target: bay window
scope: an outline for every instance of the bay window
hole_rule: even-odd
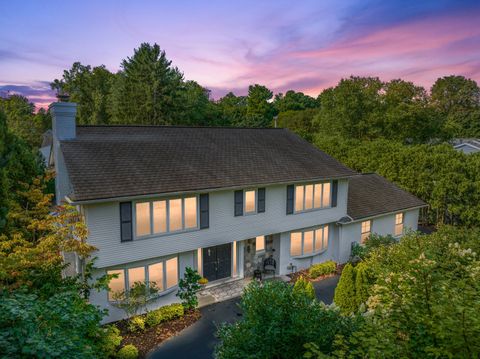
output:
[[[328,247],[328,243],[329,229],[328,224],[317,228],[302,230],[304,231],[291,232],[290,237],[290,254],[292,257],[312,254],[318,253],[327,249]]]
[[[169,199],[163,200],[143,202],[139,202],[135,204],[135,229],[136,237],[141,237],[154,234],[158,234],[198,228],[198,203],[196,195],[190,197]]]
[[[324,183],[298,185],[295,186],[295,212],[299,212],[308,211],[314,209],[325,208],[331,206],[331,182],[326,182]]]
[[[106,272],[109,274],[116,274],[119,276],[111,280],[109,284],[108,301],[114,301],[119,298],[115,298],[115,293],[125,293],[128,297],[128,291],[137,282],[145,283],[149,287],[155,287],[159,294],[178,285],[178,277],[179,273],[178,268],[178,257],[175,256],[164,260],[143,266],[110,270]]]

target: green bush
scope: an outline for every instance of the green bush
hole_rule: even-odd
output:
[[[357,309],[361,305],[366,303],[370,295],[371,277],[368,266],[365,262],[360,262],[355,268],[355,296]]]
[[[134,345],[130,344],[128,344],[120,349],[117,353],[116,358],[119,359],[134,359],[138,358],[138,350]]]
[[[323,353],[330,354],[334,349],[333,343],[338,335],[349,339],[351,333],[357,328],[359,317],[343,317],[337,308],[329,307],[317,301],[295,293],[292,286],[278,281],[270,281],[260,284],[254,281],[246,288],[240,304],[243,315],[242,319],[232,324],[225,324],[219,328],[218,334],[220,342],[215,351],[215,357],[219,359],[242,358],[300,358],[305,351],[304,343],[314,342]]]
[[[130,332],[134,332],[143,331],[145,330],[145,320],[144,318],[140,316],[136,316],[129,319],[128,328]]]
[[[334,303],[339,306],[343,314],[350,314],[356,312],[357,308],[357,305],[355,289],[355,268],[348,262],[343,269],[339,282],[335,290],[334,299]]]
[[[302,276],[295,283],[293,289],[294,292],[297,293],[304,295],[308,298],[312,299],[312,300],[316,298],[315,291],[313,286],[312,283]]]
[[[103,335],[100,341],[100,346],[101,350],[104,354],[104,357],[109,358],[114,356],[116,352],[117,347],[121,344],[122,339],[123,339],[118,328],[113,325],[110,325],[103,328]]]
[[[164,306],[157,309],[149,312],[146,316],[145,322],[148,326],[152,327],[157,325],[163,322],[174,319],[180,317],[184,315],[184,309],[183,304],[175,303],[170,305]]]
[[[45,298],[33,293],[27,293],[22,290],[18,290],[14,292],[0,291],[0,357],[9,358],[80,358],[84,359],[97,358],[102,350],[99,343],[104,333],[100,325],[104,313],[100,312],[96,307],[86,302],[76,291],[64,290]]]
[[[333,261],[328,261],[321,263],[312,265],[309,270],[309,274],[311,278],[316,278],[320,276],[334,273],[336,270],[336,263]]]
[[[177,296],[182,299],[182,304],[185,309],[189,310],[194,309],[198,306],[198,302],[197,293],[201,287],[199,282],[202,278],[197,271],[189,267],[187,267],[183,278],[179,282],[179,289],[176,295]]]

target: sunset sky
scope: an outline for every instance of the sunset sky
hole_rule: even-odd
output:
[[[480,82],[480,1],[375,1],[278,1],[198,1],[14,1],[0,1],[0,94],[22,93],[39,106],[46,106],[55,99],[48,85],[75,61],[94,66],[104,64],[112,71],[118,71],[121,60],[131,55],[141,42],[158,43],[187,79],[196,81],[212,90],[213,97],[217,98],[229,91],[244,95],[250,83],[264,84],[275,92],[283,92],[290,89],[317,96],[321,90],[337,83],[340,79],[351,75],[379,76],[383,81],[401,77],[428,88],[440,76],[460,74]]]

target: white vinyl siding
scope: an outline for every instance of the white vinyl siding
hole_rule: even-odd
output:
[[[331,182],[326,182],[322,183],[297,185],[295,185],[295,213],[309,211],[314,209],[327,208],[331,206]]]

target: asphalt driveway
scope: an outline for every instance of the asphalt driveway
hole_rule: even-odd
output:
[[[200,309],[202,315],[201,319],[191,326],[183,331],[177,336],[168,340],[149,356],[149,359],[165,359],[169,358],[180,359],[194,358],[203,359],[212,359],[214,348],[217,342],[215,335],[217,324],[228,322],[231,323],[241,318],[241,312],[237,305],[241,299],[238,297],[222,302],[213,304]],[[336,276],[314,283],[316,294],[318,299],[328,304],[332,303],[335,289],[340,277]]]

